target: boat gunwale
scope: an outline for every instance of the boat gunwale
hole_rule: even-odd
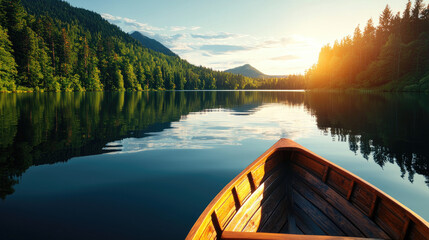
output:
[[[206,226],[211,219],[211,215],[217,208],[221,206],[226,198],[227,194],[238,184],[246,178],[248,173],[256,169],[266,162],[268,158],[277,152],[287,150],[294,152],[298,152],[316,161],[321,163],[326,167],[338,171],[342,176],[350,178],[350,180],[355,182],[364,186],[372,193],[382,200],[386,200],[395,205],[397,205],[404,210],[406,217],[416,225],[423,225],[429,233],[429,224],[426,220],[394,198],[360,177],[353,173],[326,159],[318,155],[295,142],[289,139],[282,138],[267,150],[247,167],[224,187],[208,205],[199,217],[186,237],[187,240],[194,239],[200,235],[205,230],[202,226],[206,227]]]

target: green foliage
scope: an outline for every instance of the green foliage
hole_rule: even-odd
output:
[[[419,80],[429,73],[429,8],[424,8],[421,0],[416,0],[413,6],[409,0],[401,17],[399,13],[394,17],[388,5],[380,16],[379,27],[374,27],[371,19],[368,22],[362,35],[358,26],[352,39],[346,37],[340,43],[336,42],[332,47],[328,45],[323,47],[319,55],[318,63],[307,71],[306,78],[310,88],[378,88],[382,90],[405,91],[426,91]]]
[[[261,84],[261,88],[266,89],[306,89],[304,76],[300,75],[289,75],[291,76],[281,78],[277,78],[265,79]]]
[[[130,90],[135,91],[154,89],[240,89],[261,87],[261,82],[239,75],[221,72],[206,68],[192,65],[173,54],[165,54],[151,50],[145,47],[131,36],[123,32],[116,26],[109,23],[98,14],[83,9],[71,7],[68,3],[58,0],[22,0],[22,5],[20,0],[0,0],[0,24],[2,28],[0,38],[2,46],[0,53],[1,61],[9,63],[1,65],[2,69],[1,89],[14,90],[15,82],[23,89],[38,89],[42,91],[75,91]]]
[[[113,86],[113,90],[116,90],[121,91],[125,90],[124,85],[124,81],[123,76],[121,70],[120,71],[119,69],[115,71],[114,80],[115,86]]]
[[[7,32],[0,26],[0,91],[6,91],[15,90],[15,78],[17,74],[16,65],[15,61],[12,54],[12,49]]]

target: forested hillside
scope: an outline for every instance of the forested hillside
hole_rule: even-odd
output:
[[[164,54],[166,55],[173,56],[177,56],[176,54],[159,42],[155,40],[145,36],[141,33],[137,31],[135,31],[129,35],[133,36],[132,37],[138,41],[145,47]]]
[[[252,88],[256,87],[252,79],[237,75],[215,71],[207,68],[194,66],[176,56],[169,56],[147,49],[129,35],[120,30],[117,26],[110,24],[98,14],[82,9],[71,7],[68,3],[58,0],[20,0],[0,0],[0,91],[91,91],[114,90],[171,89],[233,89]]]
[[[340,41],[336,41],[333,46],[327,45],[321,49],[318,62],[305,74],[310,88],[361,88],[400,91],[429,91],[429,6],[425,6],[422,0],[417,0],[412,4],[409,0],[403,12],[393,13],[388,5],[381,14],[378,26],[374,26],[372,19],[369,20],[363,30],[358,26],[355,30],[353,36],[347,36]]]

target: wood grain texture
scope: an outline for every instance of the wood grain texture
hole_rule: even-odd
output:
[[[266,222],[262,224],[258,230],[258,232],[270,232],[274,233],[279,232],[284,228],[288,221],[287,216],[288,212],[287,205],[288,198],[284,194],[283,198],[277,205],[273,210],[273,212],[266,221]]]
[[[394,199],[359,177],[319,156],[290,140],[281,139],[231,181],[213,200],[198,219],[189,233],[186,239],[219,239],[219,237],[235,237],[230,239],[360,239],[355,237],[367,237],[387,239],[429,239],[429,223]],[[353,238],[344,238],[328,236],[308,236],[284,234],[264,235],[265,234],[239,235],[225,231],[233,221],[238,224],[234,231],[254,231],[285,232],[303,234],[328,234],[353,236]],[[284,185],[282,191],[275,190],[267,192],[270,177],[276,172],[281,172],[285,174],[284,181],[273,189],[279,189]],[[262,187],[263,191],[258,188]]]
[[[343,215],[347,216],[349,220],[367,237],[389,239],[390,237],[383,231],[370,219],[364,214],[358,210],[350,203],[344,198],[331,188],[316,177],[297,165],[293,165],[292,167],[297,176],[301,179],[307,183],[307,186],[324,198],[329,204],[336,207]]]
[[[277,171],[270,176],[267,180],[263,182],[249,199],[243,206],[235,215],[228,225],[225,229],[227,231],[242,231],[242,230],[250,219],[261,206],[267,198],[266,195],[270,196],[271,194],[280,183],[282,179],[281,172]]]
[[[264,198],[266,199],[249,220],[246,225],[241,231],[246,232],[255,232],[260,231],[260,229],[270,218],[273,213],[279,213],[283,215],[275,222],[271,222],[270,225],[273,229],[272,231],[277,232],[274,229],[278,229],[278,232],[284,224],[285,216],[285,211],[281,211],[281,206],[278,210],[277,207],[280,203],[284,203],[283,199],[285,198],[286,190],[282,187],[285,185],[279,185],[269,196]]]
[[[292,229],[289,233],[293,234],[297,234],[300,232],[302,232],[307,235],[326,235],[326,233],[313,221],[312,217],[308,216],[298,205],[294,204],[295,220],[295,222],[290,224],[295,224],[295,226],[289,226],[290,229]]]
[[[341,229],[337,227],[335,223],[331,221],[328,217],[310,202],[306,199],[300,194],[294,190],[294,201],[296,205],[300,208],[300,211],[304,212],[306,215],[311,216],[312,220],[313,220],[315,225],[316,225],[323,230],[326,234],[326,235],[339,236],[343,236],[345,235],[343,231]],[[297,211],[295,215],[298,215]]]
[[[346,217],[339,211],[335,207],[330,204],[324,199],[309,188],[303,183],[299,181],[294,181],[293,183],[294,189],[298,192],[322,212],[326,216],[338,225],[339,228],[346,233],[347,236],[361,237],[365,237],[353,223],[349,221],[347,217]]]

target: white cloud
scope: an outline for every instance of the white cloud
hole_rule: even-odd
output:
[[[104,19],[113,21],[123,19],[120,17],[114,16],[110,14],[104,13],[101,14],[101,15]]]
[[[179,121],[171,123],[171,127],[159,132],[148,133],[149,136],[140,139],[132,138],[125,139],[112,143],[106,145],[106,150],[122,150],[111,154],[117,154],[152,150],[175,149],[209,149],[221,145],[240,145],[242,141],[249,139],[259,139],[276,141],[280,138],[285,137],[296,140],[310,135],[315,134],[319,131],[315,125],[315,118],[305,111],[303,111],[304,106],[296,106],[286,103],[283,104],[275,103],[261,105],[245,112],[240,112],[227,109],[209,109],[203,112],[191,113]],[[252,118],[247,116],[252,114]]]
[[[200,29],[202,27],[197,26],[193,26],[189,28],[191,31],[195,31]]]
[[[312,39],[296,35],[285,36],[277,38],[263,37],[234,33],[222,32],[208,32],[198,26],[169,26],[159,27],[137,21],[137,20],[124,17],[114,16],[106,13],[101,16],[110,22],[119,25],[125,32],[138,31],[160,42],[191,63],[196,65],[200,65],[212,68],[216,70],[225,70],[246,63],[251,64],[266,74],[279,75],[297,73],[301,73],[316,62],[318,53],[321,46]]]
[[[172,26],[171,28],[170,26],[170,31],[183,31],[187,29],[186,27],[180,26]]]

